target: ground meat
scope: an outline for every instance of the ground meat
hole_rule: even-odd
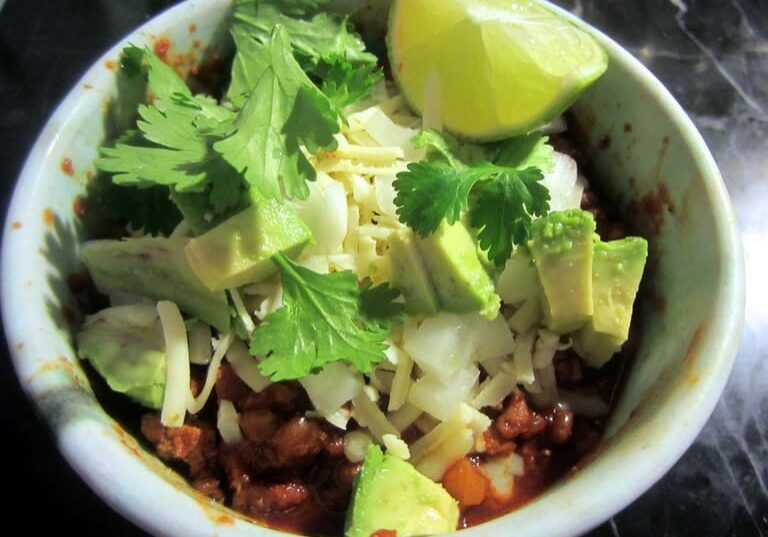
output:
[[[352,463],[344,459],[339,458],[334,461],[321,472],[318,477],[318,484],[316,490],[317,500],[329,510],[338,511],[343,511],[347,508],[351,495],[354,479],[360,469],[361,464],[357,463]]]
[[[580,358],[570,349],[563,351],[558,351],[554,359],[554,366],[556,375],[557,385],[561,387],[564,386],[577,384],[581,382],[583,378],[583,369]]]
[[[240,409],[243,403],[252,392],[248,386],[238,377],[230,365],[225,363],[220,366],[217,375],[215,386],[216,394],[218,398],[233,402]]]
[[[225,502],[225,496],[222,490],[220,481],[215,478],[209,477],[199,479],[192,482],[192,487],[202,494],[220,502]]]
[[[241,413],[239,422],[240,427],[245,437],[253,442],[262,443],[266,442],[273,437],[280,425],[280,421],[277,415],[270,411],[265,409],[254,409]]]
[[[574,420],[572,411],[558,406],[554,408],[547,420],[549,425],[549,437],[552,443],[561,445],[566,443],[570,440],[573,430],[573,426]]]
[[[261,516],[279,511],[285,511],[297,507],[310,500],[311,495],[306,485],[297,480],[286,483],[268,485],[250,484],[240,487],[233,495],[232,503],[234,508],[251,516]]]
[[[599,199],[597,195],[588,188],[583,191],[581,202],[581,209],[590,212],[594,217],[596,224],[597,232],[603,240],[609,241],[623,238],[627,236],[627,228],[612,213],[611,209],[606,207]]]
[[[283,382],[272,384],[258,393],[250,392],[243,403],[242,407],[244,411],[259,409],[268,409],[282,416],[289,416],[304,412],[310,409],[311,405],[305,392],[299,383],[293,382]]]
[[[491,456],[500,455],[507,455],[515,451],[518,445],[515,442],[507,440],[503,437],[501,435],[496,427],[493,426],[486,429],[483,435],[483,442],[484,448],[483,453]]]
[[[141,423],[141,432],[154,446],[159,457],[165,460],[174,460],[184,462],[189,468],[191,479],[210,476],[215,465],[217,457],[217,441],[216,432],[208,426],[195,423],[172,428],[161,425],[159,413],[144,414]]]
[[[272,466],[279,468],[306,465],[323,450],[327,436],[320,426],[315,421],[302,417],[296,417],[282,425],[275,434],[271,441],[273,455]]]
[[[534,414],[530,409],[522,392],[515,392],[509,399],[503,411],[494,422],[494,426],[499,433],[504,439],[513,440],[519,436],[525,434],[529,435],[535,432],[534,427],[542,427],[541,420],[534,420]]]

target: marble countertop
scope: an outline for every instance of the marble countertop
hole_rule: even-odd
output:
[[[695,443],[667,475],[629,507],[593,531],[590,536],[691,535],[708,536],[768,536],[768,280],[763,280],[768,270],[768,28],[768,3],[764,0],[594,0],[556,0],[627,47],[661,79],[683,105],[705,137],[721,169],[738,213],[745,247],[747,278],[746,326],[737,361],[726,389],[711,419]],[[166,0],[0,0],[0,194],[5,205],[26,154],[49,114],[87,66],[120,37],[173,2]],[[108,532],[113,535],[144,535],[101,502],[66,465],[20,390],[3,345],[0,363],[0,454],[8,497],[3,500],[2,511],[22,523],[25,534]]]

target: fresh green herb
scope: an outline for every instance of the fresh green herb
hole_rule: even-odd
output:
[[[266,357],[260,364],[260,370],[275,381],[300,378],[318,370],[328,363],[343,360],[350,361],[361,373],[371,372],[372,366],[384,360],[385,341],[390,327],[401,320],[402,306],[391,301],[398,295],[386,285],[360,290],[355,273],[348,271],[320,274],[297,265],[281,253],[271,258],[278,268],[283,288],[283,306],[266,317],[253,335],[250,349],[252,354]]]
[[[233,130],[226,138],[215,143],[213,148],[237,170],[244,174],[248,183],[270,197],[306,198],[310,192],[305,181],[315,179],[315,171],[299,147],[303,142],[311,152],[322,147],[332,149],[336,147],[335,135],[338,131],[338,117],[328,100],[303,72],[292,54],[287,35],[281,26],[277,26],[268,40],[253,52],[256,58],[255,65],[262,69],[261,74],[251,70],[246,79],[257,81],[233,124]]]
[[[346,17],[319,12],[319,8],[327,2],[321,1],[257,0],[237,0],[235,4],[233,32],[246,32],[259,42],[266,42],[275,26],[279,25],[285,28],[299,63],[305,70],[310,71],[323,62],[331,63],[336,59],[346,59],[355,65],[368,64],[375,65],[377,61],[374,55],[366,51],[365,45],[360,37],[350,29]]]
[[[470,225],[479,230],[478,239],[481,248],[488,251],[488,257],[497,265],[503,265],[511,255],[514,245],[524,243],[530,233],[531,215],[543,216],[548,213],[550,196],[546,187],[540,183],[543,176],[540,170],[534,167],[529,167],[522,170],[510,169],[491,174],[490,179],[482,184],[470,213]]]
[[[480,247],[488,251],[488,256],[496,265],[502,265],[511,254],[514,246],[525,240],[532,217],[546,214],[549,209],[549,192],[540,182],[543,178],[541,170],[550,168],[552,148],[546,142],[546,138],[537,134],[518,137],[496,144],[465,144],[434,131],[423,131],[414,140],[415,146],[428,148],[428,161],[409,164],[408,171],[399,173],[394,184],[397,193],[395,201],[400,219],[423,237],[435,232],[444,218],[450,225],[457,221],[469,210],[471,225],[479,230]],[[484,156],[494,161],[483,160]]]
[[[102,157],[95,162],[99,169],[113,175],[113,181],[119,185],[131,185],[144,188],[160,185],[170,187],[172,194],[205,194],[206,206],[204,211],[213,215],[227,212],[241,205],[241,176],[212,147],[214,140],[235,118],[234,113],[222,107],[208,97],[194,96],[174,71],[149,50],[128,47],[124,53],[124,64],[128,70],[146,69],[148,91],[153,99],[151,104],[139,106],[138,131],[128,137],[122,136],[113,147],[102,147]]]
[[[358,66],[343,58],[337,58],[328,63],[323,63],[316,69],[314,74],[321,80],[321,90],[339,110],[346,106],[360,101],[371,94],[374,87],[383,77],[382,71],[374,64],[365,64]]]

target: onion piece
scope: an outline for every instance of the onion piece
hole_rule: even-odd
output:
[[[364,461],[368,446],[374,442],[370,435],[363,430],[356,430],[348,433],[344,436],[344,454],[349,461],[355,463]]]
[[[417,421],[419,417],[423,415],[423,411],[410,403],[406,403],[395,411],[387,415],[387,417],[391,424],[401,433]]]
[[[197,397],[192,397],[191,394],[187,403],[187,411],[191,414],[196,414],[202,410],[211,394],[212,390],[214,386],[218,370],[225,354],[233,340],[233,334],[230,330],[223,338],[218,345],[209,365],[204,385]]]
[[[188,342],[184,321],[176,304],[169,301],[160,301],[157,305],[157,311],[161,322],[166,348],[166,379],[163,402],[161,413],[161,423],[167,427],[178,427],[183,425],[185,416],[190,387],[190,368]]]
[[[227,360],[238,377],[256,393],[260,392],[270,384],[271,380],[260,372],[257,359],[250,355],[243,342],[235,337],[226,353]]]
[[[400,409],[406,403],[412,384],[411,374],[413,369],[413,362],[406,352],[401,351],[396,353],[398,362],[397,362],[395,374],[392,384],[388,406],[390,412]],[[399,350],[399,348],[392,346],[392,348]]]
[[[242,433],[239,426],[239,416],[232,402],[222,399],[219,402],[217,414],[217,428],[225,444],[229,445],[239,443],[242,439]]]
[[[409,460],[411,456],[408,445],[403,440],[392,434],[386,434],[381,438],[388,454],[393,456],[402,460]]]

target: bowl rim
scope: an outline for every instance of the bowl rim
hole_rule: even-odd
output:
[[[529,525],[531,517],[546,515],[545,502],[534,502],[526,507],[461,532],[467,537],[487,537],[526,525],[531,536],[580,534],[608,519],[646,491],[674,465],[693,442],[710,417],[731,371],[743,328],[745,290],[743,253],[734,209],[715,161],[692,121],[670,93],[652,73],[627,51],[600,31],[557,6],[551,8],[597,38],[607,50],[612,63],[617,62],[630,69],[637,82],[645,87],[680,130],[685,144],[692,149],[702,173],[701,181],[717,215],[715,241],[722,252],[720,278],[713,315],[699,345],[700,352],[711,357],[710,373],[687,392],[678,391],[665,399],[664,406],[677,409],[676,419],[686,419],[686,427],[662,435],[675,442],[657,442],[644,448],[636,448],[627,454],[626,466],[644,469],[627,486],[616,488],[597,505],[587,495],[574,499],[569,509]],[[56,435],[59,448],[68,462],[90,487],[110,506],[143,529],[158,535],[173,535],[182,530],[189,535],[209,535],[212,530],[223,535],[282,535],[286,533],[249,523],[226,508],[215,506],[214,511],[234,516],[225,522],[212,516],[206,508],[201,509],[200,500],[178,490],[169,481],[127,452],[126,448],[112,437],[100,436],[104,423],[91,420],[79,420],[65,427],[58,427],[50,416],[43,414],[46,422]],[[30,373],[28,354],[15,347],[12,342],[34,339],[35,327],[27,325],[15,313],[24,303],[15,277],[14,252],[24,246],[21,234],[10,234],[11,223],[24,213],[27,203],[45,181],[43,169],[61,135],[62,126],[83,113],[84,103],[98,95],[98,89],[107,87],[114,74],[101,67],[104,62],[117,56],[126,43],[147,42],[146,35],[161,34],[174,18],[193,13],[197,16],[229,8],[232,0],[188,0],[160,13],[123,38],[92,65],[57,107],[33,146],[16,183],[5,221],[0,269],[2,277],[2,314],[11,356],[22,387],[35,408],[42,411],[39,399],[47,388],[26,381]],[[136,478],[129,486],[113,487],[114,479],[125,474],[128,469]],[[87,83],[95,88],[84,92],[82,86]],[[585,471],[595,466],[596,461],[586,466]]]

